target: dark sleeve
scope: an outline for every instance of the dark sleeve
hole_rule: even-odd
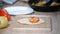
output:
[[[60,0],[53,0],[56,2],[60,3]]]
[[[60,3],[60,0],[57,0],[58,3]]]

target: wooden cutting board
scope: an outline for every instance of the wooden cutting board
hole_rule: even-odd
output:
[[[16,33],[47,33],[47,32],[51,32],[52,31],[52,27],[51,26],[53,25],[51,23],[52,23],[51,18],[50,16],[45,16],[45,15],[36,15],[42,19],[44,19],[46,21],[45,23],[37,24],[37,25],[26,25],[26,24],[21,24],[21,23],[17,22],[17,20],[21,19],[22,17],[25,18],[31,16],[31,15],[24,15],[22,16],[21,14],[20,16],[16,16],[15,19],[13,19],[14,17],[12,17],[13,20],[14,21],[12,24],[14,24],[15,25],[15,27],[12,25],[13,27],[12,29],[13,29],[13,31],[16,34]],[[35,15],[35,16],[37,16]],[[17,19],[15,20],[15,19]],[[16,22],[15,21],[16,21]]]

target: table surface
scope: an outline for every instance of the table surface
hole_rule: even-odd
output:
[[[48,15],[48,16],[52,16],[52,32],[46,33],[46,34],[60,34],[60,11],[57,11],[57,12],[38,12],[36,11],[33,13],[33,15]],[[29,5],[27,3],[21,2],[19,1],[12,6],[26,6],[29,7]],[[7,29],[12,27],[8,27],[8,28],[2,30],[0,30],[0,34],[12,34],[11,31],[8,31],[9,29]],[[31,13],[30,15],[32,15]],[[11,22],[11,23],[13,23]],[[12,21],[12,20],[11,20]],[[11,25],[12,26],[12,25]],[[36,34],[36,33],[35,33]],[[39,34],[39,33],[38,34]]]

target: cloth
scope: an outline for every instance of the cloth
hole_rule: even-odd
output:
[[[12,4],[18,0],[3,0],[5,3]]]

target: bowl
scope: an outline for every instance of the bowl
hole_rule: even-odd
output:
[[[39,0],[38,1],[36,0],[31,1],[33,0],[29,0],[29,2],[28,2],[30,7],[37,11],[41,11],[48,12],[54,12],[60,10],[60,5],[54,6],[50,6],[52,2],[51,0],[47,1],[49,0],[46,0],[46,2],[44,6],[40,6],[32,5],[32,3],[33,3],[37,4],[35,3],[39,2]],[[40,1],[40,2],[41,2],[42,1]]]

